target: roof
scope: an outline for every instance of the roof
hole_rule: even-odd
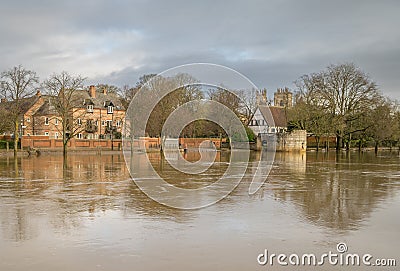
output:
[[[93,108],[104,108],[111,105],[115,107],[115,110],[125,110],[118,95],[113,93],[104,94],[102,93],[96,92],[96,97],[94,98],[90,97],[89,93],[85,90],[78,90],[74,92],[74,102],[76,108],[86,108],[87,105],[93,105]],[[54,107],[55,102],[52,101],[57,97],[46,95],[42,95],[44,100],[44,104],[35,112],[35,115],[41,116],[46,115],[51,115],[58,114]]]
[[[258,107],[265,120],[266,120],[268,124],[272,124],[272,117],[275,124],[275,127],[287,127],[287,121],[285,109],[281,107],[269,106],[263,106],[261,105]]]
[[[86,105],[93,105],[95,109],[96,108],[103,108],[107,106],[108,105],[113,104],[115,108],[115,110],[125,110],[124,106],[123,106],[120,98],[117,94],[113,93],[109,93],[105,94],[101,91],[96,91],[95,98],[90,97],[89,92],[86,90],[77,90],[74,94],[76,98],[77,103],[76,107],[86,107]]]
[[[23,98],[19,100],[20,106],[19,105],[20,111],[19,109],[19,114],[23,114],[27,112],[36,102],[40,97],[35,95],[34,96],[26,98]],[[0,105],[0,109],[8,110],[12,110],[12,108],[15,104],[15,101],[7,101],[5,102],[1,102]]]
[[[55,97],[45,95],[47,96],[42,96],[43,100],[44,98],[44,102],[43,105],[33,114],[36,115],[40,116],[45,115],[53,115],[57,114],[57,112],[54,107],[52,101]]]

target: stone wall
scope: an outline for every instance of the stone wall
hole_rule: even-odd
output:
[[[258,137],[257,138],[256,146],[252,146],[256,150],[274,150],[274,142],[275,144],[275,150],[281,152],[306,151],[307,147],[307,132],[304,130],[295,130],[289,133],[268,134],[264,134]]]
[[[307,132],[304,130],[295,130],[289,133],[279,134],[277,137],[277,141],[276,150],[279,151],[306,151],[307,147]]]

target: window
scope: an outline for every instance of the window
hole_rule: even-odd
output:
[[[26,122],[30,122],[30,118],[28,118],[30,117],[26,118]]]
[[[103,126],[105,126],[105,121],[103,119],[101,122],[102,127]]]
[[[80,125],[82,124],[82,121],[79,117],[77,120],[77,124]]]
[[[49,136],[49,132],[45,132],[44,134],[45,136]]]
[[[116,126],[118,127],[122,127],[121,126],[122,121],[118,120],[116,122]]]
[[[107,107],[107,114],[113,114],[113,105],[112,107],[111,105]]]
[[[47,117],[45,117],[45,125],[49,125],[49,118]]]
[[[77,136],[78,139],[82,139],[82,134],[80,133],[78,133]]]
[[[58,139],[59,135],[59,133],[57,132],[55,132],[55,139]]]
[[[87,112],[89,113],[93,113],[93,105],[87,105]]]
[[[107,120],[107,127],[112,127],[112,120]]]
[[[276,129],[275,128],[271,128],[271,133],[275,133],[276,131]]]
[[[99,122],[97,120],[96,119],[95,124],[97,127]]]
[[[55,125],[58,125],[59,123],[58,118],[55,118]]]

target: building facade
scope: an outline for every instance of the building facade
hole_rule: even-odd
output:
[[[260,105],[257,109],[252,119],[249,124],[249,128],[252,129],[256,136],[259,136],[269,134],[285,133],[287,130],[287,123],[285,109],[280,107]]]
[[[68,121],[68,128],[66,132],[71,134],[78,139],[100,139],[121,138],[123,123],[125,115],[125,110],[117,94],[113,93],[109,93],[105,90],[96,90],[95,86],[90,86],[88,90],[78,90],[74,92],[73,104]],[[57,104],[56,101],[57,97],[47,95],[43,95],[38,91],[31,106],[24,111],[21,117],[21,128],[23,136],[49,136],[50,139],[62,139],[63,131],[62,119],[56,109]]]
[[[288,88],[278,88],[276,92],[274,94],[274,106],[281,107],[289,107],[289,108],[293,106],[293,96],[292,92],[290,92]]]

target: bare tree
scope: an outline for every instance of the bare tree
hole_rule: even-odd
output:
[[[96,89],[101,90],[106,90],[107,93],[112,93],[117,94],[121,93],[121,89],[117,86],[108,84],[97,84],[96,87]]]
[[[351,136],[351,134],[360,130],[366,129],[368,127],[354,127],[351,123],[361,117],[365,112],[372,109],[381,98],[376,85],[368,76],[353,64],[343,64],[341,65],[332,65],[323,73],[324,83],[320,89],[321,97],[327,104],[331,114],[335,116],[335,120],[337,140],[337,150],[342,146],[342,141],[345,136]]]
[[[0,121],[1,119],[0,126],[0,132],[1,134],[6,132],[12,130],[14,126],[12,122],[9,117],[10,116],[9,111],[9,110],[2,106],[0,108]],[[2,102],[5,103],[5,101]]]
[[[133,98],[140,89],[142,87],[151,79],[157,75],[155,74],[145,74],[140,77],[138,81],[135,85],[134,87],[128,86],[130,85],[124,85],[119,91],[119,95],[120,93],[122,104],[127,110]]]
[[[393,136],[393,140],[398,147],[400,152],[400,112],[397,108],[396,110],[393,118],[394,128],[393,126],[394,131]]]
[[[136,87],[131,87],[128,85],[124,85],[120,91],[119,96],[120,94],[122,104],[126,108],[124,109],[128,109],[130,103],[135,95],[139,89],[135,88]]]
[[[213,100],[226,106],[227,107],[239,117],[241,116],[242,112],[242,102],[239,96],[238,91],[228,90],[223,86],[215,88],[210,88],[208,91],[208,95],[210,100]]]
[[[289,127],[289,130],[294,129],[298,129],[305,130],[314,136],[316,141],[318,151],[321,143],[321,139],[324,135],[327,141],[326,142],[327,148],[329,148],[329,136],[334,132],[334,128],[332,124],[333,117],[327,108],[326,102],[321,98],[317,88],[316,88],[320,83],[322,77],[316,74],[301,76],[301,80],[297,81],[296,84],[299,90],[294,96],[294,106],[287,109],[287,115]]]
[[[368,129],[368,124],[358,121],[361,118],[370,110],[374,108],[376,104],[381,98],[376,85],[367,75],[352,63],[347,64],[333,65],[329,66],[326,70],[319,73],[308,75],[301,77],[297,84],[301,92],[309,94],[314,99],[317,106],[332,117],[331,122],[334,128],[337,139],[337,150],[342,147],[343,139],[346,139],[349,145],[351,141],[351,134]]]
[[[158,75],[156,74],[145,74],[141,76],[135,86],[135,88],[138,88],[139,89],[152,79],[154,77]]]
[[[201,99],[203,95],[197,83],[197,80],[187,74],[177,74],[176,76],[167,78],[160,76],[153,77],[146,85],[149,94],[148,99],[155,99],[159,101],[151,113],[146,128],[146,133],[151,136],[160,136],[164,124],[170,114],[181,105],[190,101]],[[168,90],[174,90],[163,97],[161,97]]]
[[[375,153],[377,153],[379,147],[384,141],[388,141],[392,140],[395,136],[396,132],[396,128],[395,115],[394,107],[391,101],[385,100],[379,104],[370,112],[368,120],[370,123],[368,133],[373,139],[375,143]]]
[[[21,107],[23,99],[33,95],[35,88],[39,82],[39,79],[35,72],[30,70],[25,69],[22,65],[19,65],[1,73],[1,77],[0,90],[3,97],[8,99],[11,101],[10,106],[8,113],[13,125],[14,141],[14,155],[16,158],[18,150],[19,128],[19,123],[23,108]]]
[[[239,90],[237,93],[241,101],[241,103],[240,101],[241,107],[240,111],[245,125],[248,126],[250,122],[253,118],[258,106],[257,101],[258,90],[254,88],[250,90]]]
[[[64,71],[59,74],[52,74],[44,83],[44,85],[49,94],[54,97],[52,101],[55,110],[61,122],[61,131],[63,142],[63,153],[65,157],[67,153],[67,145],[70,139],[72,138],[83,129],[83,125],[78,120],[86,111],[76,105],[82,102],[80,98],[76,93],[76,92],[83,87],[84,78],[79,75],[75,77]]]

